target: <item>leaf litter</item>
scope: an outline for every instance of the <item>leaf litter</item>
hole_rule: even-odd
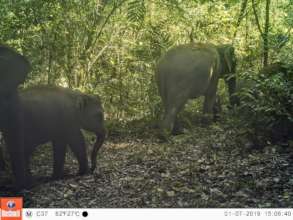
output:
[[[65,167],[65,171],[69,177],[58,181],[47,181],[24,193],[25,207],[44,208],[62,207],[67,208],[79,207],[98,208],[127,208],[144,207],[157,208],[161,207],[218,208],[268,208],[293,207],[293,149],[268,144],[261,149],[252,149],[249,140],[238,135],[239,131],[224,124],[216,124],[206,127],[192,127],[183,134],[171,137],[170,141],[162,144],[156,137],[156,130],[149,130],[143,133],[128,132],[109,136],[98,155],[98,166],[93,175],[77,176],[78,164],[71,152],[67,154]],[[50,145],[38,148],[34,155],[31,168],[34,176],[50,176],[52,172],[52,154]],[[0,190],[0,195],[13,195],[6,191]]]

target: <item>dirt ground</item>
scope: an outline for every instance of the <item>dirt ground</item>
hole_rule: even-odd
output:
[[[38,185],[29,191],[24,192],[25,207],[59,208],[82,207],[94,208],[149,207],[196,207],[238,208],[293,207],[293,147],[286,145],[273,145],[269,143],[259,149],[253,149],[251,142],[239,135],[240,131],[225,124],[214,124],[207,127],[193,127],[187,130],[183,134],[171,137],[170,141],[162,144],[155,136],[155,131],[147,132],[142,128],[122,134],[112,132],[103,146],[98,156],[98,167],[93,175],[74,176],[78,169],[77,163],[72,154],[67,153],[65,171],[72,176],[63,180],[44,183]],[[38,149],[33,158],[32,169],[34,176],[50,176],[52,171],[52,156],[51,147],[47,145]],[[0,196],[12,195],[5,187],[1,187]]]

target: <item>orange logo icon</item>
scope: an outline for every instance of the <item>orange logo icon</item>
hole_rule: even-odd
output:
[[[1,220],[22,220],[22,215],[23,199],[20,197],[4,197],[6,198],[1,198]]]

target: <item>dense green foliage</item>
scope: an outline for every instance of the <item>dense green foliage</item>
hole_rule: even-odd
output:
[[[0,0],[0,25],[1,31],[0,42],[16,48],[29,57],[34,68],[25,87],[37,84],[55,84],[67,87],[77,88],[87,92],[99,94],[103,100],[107,119],[126,120],[145,117],[158,118],[160,110],[160,101],[154,79],[154,67],[158,58],[169,48],[178,44],[192,42],[232,43],[236,49],[238,60],[237,74],[247,77],[257,78],[258,71],[262,66],[264,48],[263,44],[266,16],[266,1],[242,1],[168,0],[149,1],[137,0],[88,0],[84,1]],[[293,57],[292,53],[293,43],[291,36],[293,20],[293,5],[291,0],[272,1],[269,9],[270,21],[267,35],[269,46],[269,62],[280,61],[287,63],[293,63]],[[268,116],[288,114],[285,101],[280,104],[279,100],[290,100],[292,92],[289,88],[292,83],[277,75],[271,78],[259,78],[260,84],[254,89],[260,89],[264,97],[271,97],[247,103],[256,115]],[[219,93],[223,98],[225,104],[227,100],[225,87],[220,83]],[[200,107],[198,101],[192,103],[192,109],[198,111]],[[264,124],[256,119],[255,123]],[[266,116],[260,119],[267,121]],[[274,116],[268,120],[275,120]]]
[[[293,124],[293,77],[293,71],[292,66],[286,66],[286,71],[283,72],[279,71],[274,72],[270,75],[261,73],[259,74],[242,74],[242,81],[246,81],[246,87],[241,88],[238,94],[241,100],[241,104],[238,110],[238,115],[241,119],[241,123],[249,128],[249,136],[254,138],[257,145],[263,145],[265,140],[274,141],[285,141],[293,138],[292,134]]]

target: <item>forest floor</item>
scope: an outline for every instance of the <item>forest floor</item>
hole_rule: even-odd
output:
[[[199,126],[195,122],[183,134],[171,137],[169,143],[161,143],[156,137],[156,130],[138,123],[116,129],[110,133],[98,156],[98,167],[93,175],[77,176],[58,181],[43,183],[26,192],[24,200],[26,207],[42,208],[77,207],[107,208],[112,207],[118,208],[125,207],[188,207],[238,208],[293,207],[293,146],[267,144],[259,149],[254,149],[251,142],[241,135],[241,129],[235,128],[229,123],[217,123],[206,126]],[[33,174],[37,176],[50,176],[52,169],[52,156],[51,147],[45,146],[38,149],[34,156],[32,167]],[[65,171],[73,175],[77,170],[77,162],[70,152],[66,159]],[[7,192],[0,190],[0,195],[13,195]]]

